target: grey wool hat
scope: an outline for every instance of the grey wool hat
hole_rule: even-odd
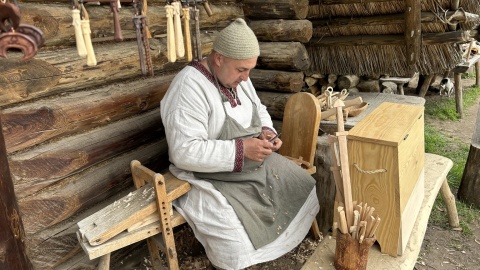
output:
[[[219,32],[219,33],[213,44],[213,49],[217,52],[229,58],[242,60],[247,59],[258,57],[260,54],[259,44],[257,39],[254,33],[251,29],[242,18],[238,18],[228,26]]]

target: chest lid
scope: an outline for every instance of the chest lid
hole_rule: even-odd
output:
[[[393,146],[397,146],[406,139],[412,128],[413,125],[419,121],[423,121],[423,114],[424,108],[423,106],[385,102],[382,103],[348,132],[348,139],[388,145]]]

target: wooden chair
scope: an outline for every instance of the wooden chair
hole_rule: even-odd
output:
[[[316,169],[314,163],[317,140],[321,117],[321,111],[318,99],[312,94],[304,92],[300,92],[293,95],[288,99],[284,112],[281,134],[281,138],[283,143],[278,153],[291,159],[312,174],[316,173]],[[320,232],[316,218],[312,225],[312,231],[316,239],[320,239]]]
[[[173,176],[170,172],[162,175],[151,170],[134,160],[131,164],[132,176],[136,190],[126,196],[83,220],[78,223],[77,237],[83,250],[88,254],[90,260],[101,257],[98,269],[109,269],[110,259],[110,253],[121,248],[146,239],[154,268],[161,269],[161,260],[158,250],[163,251],[166,256],[169,269],[174,270],[179,269],[173,233],[173,228],[184,223],[185,219],[172,208],[171,202],[190,190],[190,184]],[[317,170],[313,164],[320,119],[320,108],[317,100],[313,95],[306,93],[298,93],[291,96],[286,105],[282,133],[283,144],[280,153],[288,157],[312,174]],[[316,220],[312,223],[312,229],[316,238],[321,237]]]

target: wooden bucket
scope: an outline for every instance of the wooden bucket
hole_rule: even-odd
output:
[[[374,243],[376,241],[375,237],[364,239],[360,244],[358,239],[354,239],[350,234],[343,234],[338,230],[336,238],[336,245],[334,265],[336,270],[365,270],[367,265],[368,260],[368,256],[370,248]]]

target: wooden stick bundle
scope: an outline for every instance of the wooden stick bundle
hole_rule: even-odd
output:
[[[373,216],[374,207],[369,207],[366,202],[363,206],[362,202],[354,207],[354,218],[353,225],[347,228],[346,218],[345,213],[344,206],[339,206],[337,209],[339,215],[340,225],[334,224],[334,227],[338,228],[342,234],[350,233],[353,239],[355,239],[362,243],[364,239],[374,237],[376,231],[381,220],[381,218],[377,215]]]
[[[337,198],[340,200],[338,209],[339,223],[333,225],[339,229],[342,234],[351,234],[352,238],[358,240],[361,244],[365,238],[372,238],[381,220],[377,214],[374,218],[373,213],[375,208],[362,203],[358,204],[352,200],[351,182],[350,178],[348,157],[347,142],[346,137],[348,133],[344,128],[342,109],[345,105],[341,99],[338,99],[333,106],[336,110],[337,114],[337,118],[338,132],[336,132],[336,140],[331,138],[330,143],[332,151],[332,158],[334,162],[332,169],[338,194]],[[338,173],[339,166],[341,173]]]

